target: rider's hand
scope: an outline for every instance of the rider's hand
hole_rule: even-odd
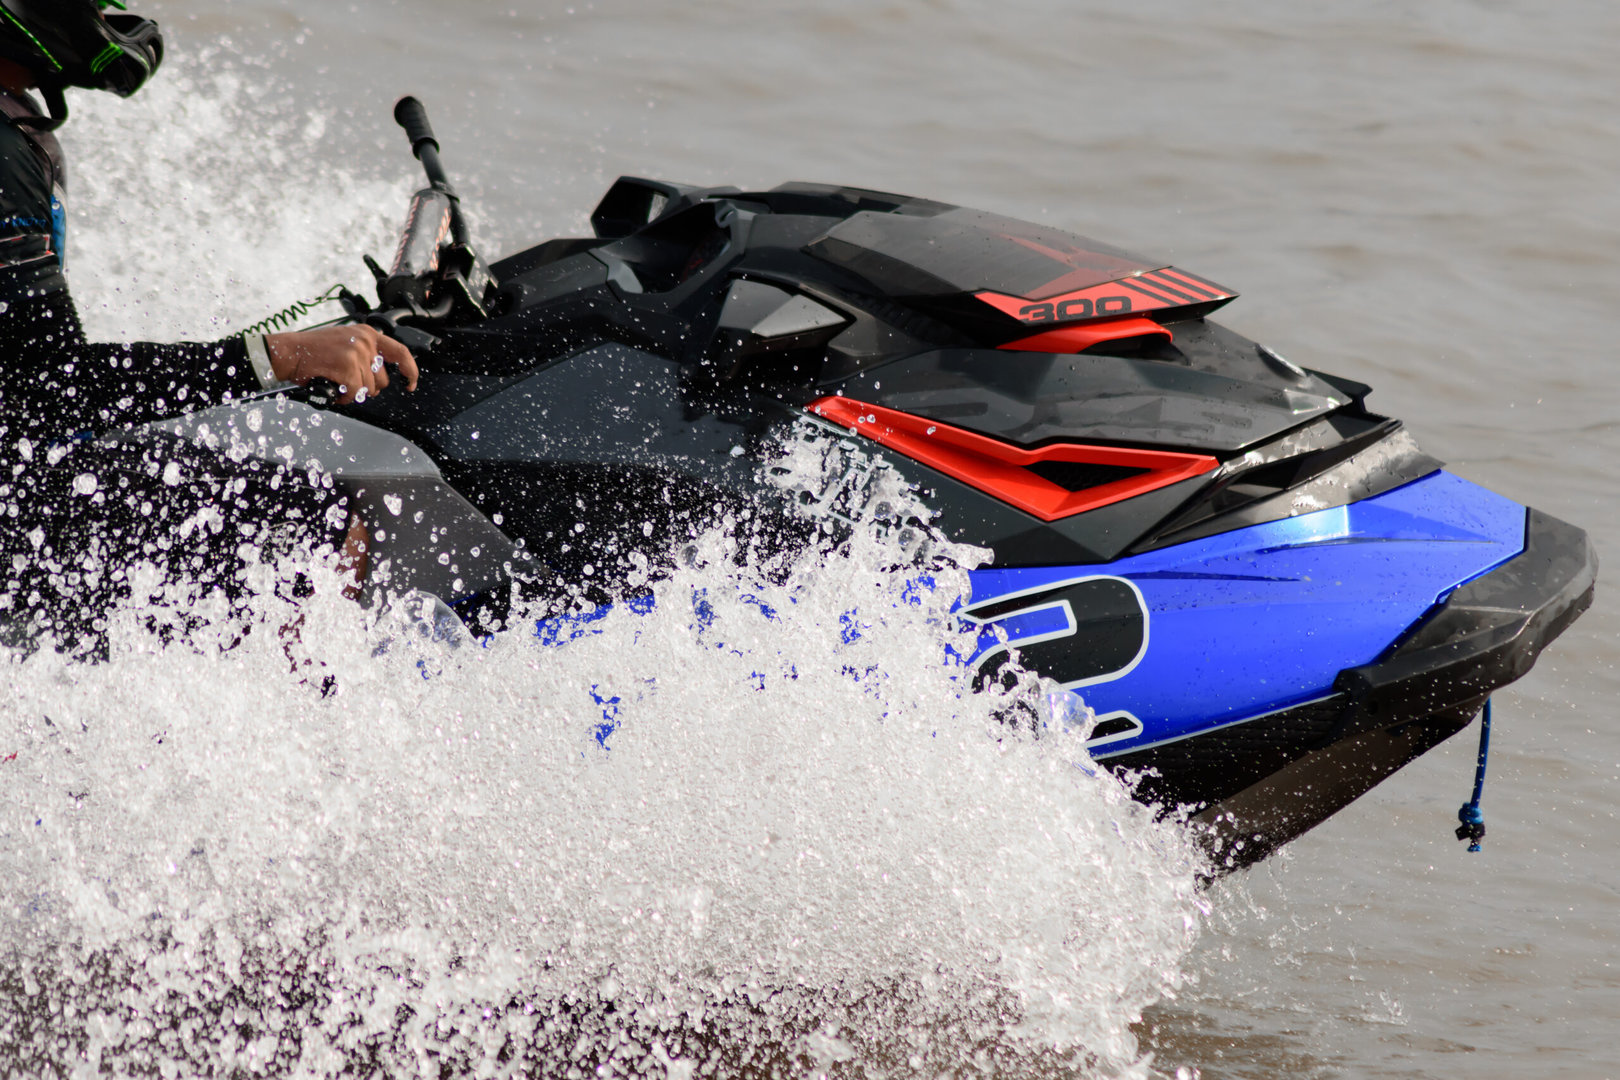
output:
[[[272,369],[278,379],[305,385],[317,377],[339,385],[339,403],[345,404],[377,394],[390,383],[386,365],[395,365],[406,380],[407,390],[415,391],[418,379],[418,368],[411,353],[404,345],[366,325],[324,327],[312,330],[268,335],[265,340]]]

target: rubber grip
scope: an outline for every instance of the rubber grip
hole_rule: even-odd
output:
[[[439,145],[431,127],[425,108],[420,101],[413,96],[404,96],[397,102],[394,111],[395,120],[405,131],[411,143],[414,152],[419,158],[423,142],[431,143],[437,152]]]

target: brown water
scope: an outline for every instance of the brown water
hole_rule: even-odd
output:
[[[403,141],[386,119],[394,97],[412,91],[429,103],[450,166],[494,249],[579,230],[605,184],[620,172],[753,187],[793,179],[835,181],[923,195],[1050,223],[1171,260],[1241,291],[1221,320],[1299,363],[1372,383],[1374,408],[1404,418],[1423,445],[1461,475],[1587,528],[1609,567],[1620,565],[1614,471],[1620,464],[1620,398],[1612,360],[1620,309],[1620,7],[1584,0],[1549,6],[1513,0],[1296,4],[894,2],[512,3],[481,0],[239,0],[225,5],[173,0],[146,6],[168,22],[176,51],[229,39],[220,63],[263,57],[269,87],[296,86],[296,108],[328,112],[322,160],[362,178],[406,175]],[[1616,619],[1605,576],[1596,605],[1523,681],[1498,697],[1484,853],[1469,856],[1450,834],[1472,779],[1473,730],[1419,762],[1266,865],[1213,891],[1213,913],[1184,969],[1192,984],[1150,1009],[1137,1030],[1158,1071],[1217,1077],[1620,1077],[1620,857],[1616,851],[1620,740],[1614,724]]]

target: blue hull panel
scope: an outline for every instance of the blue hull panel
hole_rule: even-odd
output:
[[[1371,499],[1205,538],[1100,565],[999,569],[973,572],[971,608],[997,603],[994,621],[987,621],[974,662],[981,662],[1007,645],[1026,648],[1024,661],[1079,692],[1098,716],[1137,721],[1092,747],[1099,758],[1178,739],[1328,696],[1339,671],[1377,660],[1403,633],[1458,587],[1517,556],[1524,548],[1526,508],[1456,476],[1440,472]],[[1055,670],[1037,660],[1032,645],[1049,655],[1089,617],[1052,590],[1076,584],[1083,588],[1111,587],[1113,611],[1139,602],[1142,611],[1114,617],[1114,625],[1140,626],[1139,639],[1107,660],[1108,670]],[[1030,595],[1031,607],[1011,612],[1019,595]]]

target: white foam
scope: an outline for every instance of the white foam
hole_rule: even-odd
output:
[[[341,281],[358,289],[370,282],[360,255],[389,256],[416,174],[407,154],[390,180],[364,178],[329,163],[340,153],[320,114],[302,112],[290,104],[300,97],[261,71],[213,50],[176,58],[151,85],[127,101],[103,94],[74,93],[72,118],[61,135],[70,162],[68,273],[91,340],[208,340],[229,335]],[[320,318],[335,318],[342,310],[333,305],[321,309]]]
[[[204,633],[164,647],[142,619],[175,620],[161,605],[122,612],[110,662],[74,667],[45,652],[0,667],[7,702],[0,743],[0,1049],[20,1060],[171,1073],[257,1071],[325,1077],[370,1061],[389,1073],[595,1070],[655,1076],[821,1068],[927,1075],[1034,1059],[1110,1073],[1143,1071],[1129,1027],[1149,1002],[1175,991],[1201,916],[1186,838],[1142,809],[1108,773],[1087,768],[1080,734],[1008,725],[1004,717],[1039,715],[1043,688],[1027,678],[1008,698],[968,693],[946,650],[969,645],[950,611],[978,554],[892,523],[918,511],[887,475],[826,459],[826,443],[808,439],[783,464],[781,478],[854,525],[846,548],[765,572],[738,561],[724,528],[693,544],[649,615],[618,607],[560,648],[518,631],[452,651],[343,601],[335,572],[315,566],[316,596],[294,610],[262,581],[251,634],[231,649]],[[404,202],[337,174],[312,178],[325,197],[286,208],[283,187],[244,181],[264,157],[240,152],[235,130],[258,119],[256,98],[229,73],[204,81],[181,74],[121,108],[165,123],[156,154],[123,156],[119,183],[80,180],[76,278],[92,325],[155,336],[257,314],[259,299],[323,283],[335,237],[365,237],[375,216]],[[275,129],[283,163],[295,171],[306,128],[294,117]],[[178,261],[140,255],[181,233],[198,246]],[[236,240],[267,216],[279,224],[246,256]]]
[[[325,574],[290,647],[291,607],[268,596],[245,643],[222,652],[205,639],[164,649],[126,612],[111,663],[79,668],[42,653],[5,669],[11,716],[1,807],[9,941],[71,981],[111,956],[139,973],[117,996],[61,985],[52,991],[125,1033],[131,1020],[203,1012],[270,973],[313,1001],[235,1009],[259,1035],[320,1073],[362,1032],[413,1056],[450,1027],[467,1062],[511,1039],[509,1002],[554,1016],[564,1003],[617,1001],[617,1021],[594,1013],[584,1032],[656,1029],[661,1019],[749,1001],[763,1013],[725,1017],[722,1036],[796,1047],[805,1016],[839,1046],[906,1047],[922,1022],[953,1020],[926,1060],[942,1066],[986,1036],[1021,1051],[1083,1048],[1113,1066],[1132,1060],[1131,1020],[1178,981],[1177,963],[1197,932],[1191,858],[1178,832],[1153,820],[1108,773],[1087,769],[1080,733],[1030,733],[998,720],[1008,701],[968,692],[944,650],[967,645],[949,612],[962,571],[937,563],[934,589],[917,589],[896,532],[869,525],[844,554],[802,562],[779,585],[731,568],[725,533],[706,535],[645,616],[617,607],[574,641],[548,648],[521,630],[451,652],[369,623]],[[201,1025],[205,1061],[230,1061],[230,1026]],[[870,1019],[897,996],[908,1019],[890,1030]],[[321,674],[337,677],[338,694],[319,695]],[[288,648],[313,664],[289,674]],[[769,1011],[784,994],[790,1016]]]

